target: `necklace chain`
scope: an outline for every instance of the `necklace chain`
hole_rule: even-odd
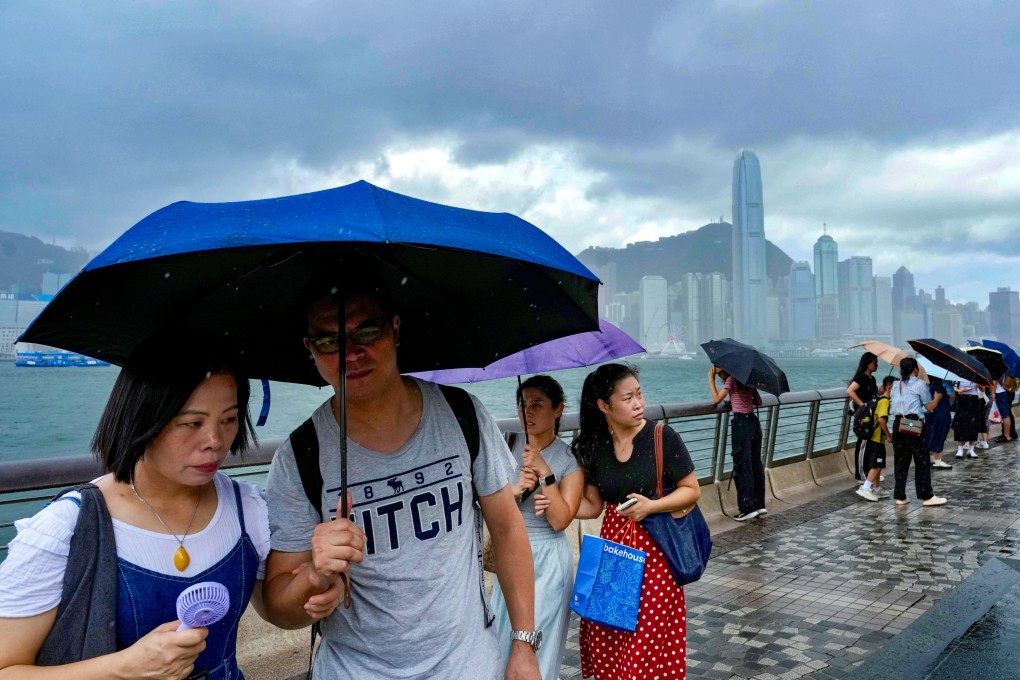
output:
[[[153,514],[160,523],[174,538],[179,544],[182,549],[185,537],[187,537],[196,516],[204,490],[204,485],[200,487],[197,501],[191,518],[183,535],[179,538],[170,528],[151,504],[142,497],[138,492],[133,481],[131,481],[130,486],[135,495]]]

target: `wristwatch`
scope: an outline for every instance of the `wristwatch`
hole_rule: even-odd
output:
[[[539,486],[547,486],[556,483],[556,478],[554,474],[551,474],[539,480]]]
[[[532,647],[537,652],[542,645],[543,635],[541,630],[529,631],[523,631],[513,630],[511,633],[511,640],[518,640],[524,642]]]

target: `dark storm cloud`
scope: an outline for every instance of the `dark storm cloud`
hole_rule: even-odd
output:
[[[725,193],[732,156],[740,146],[780,146],[785,140],[857,134],[882,147],[931,136],[973,136],[1015,125],[1020,89],[1014,86],[1020,39],[1015,8],[1008,3],[696,3],[438,3],[37,3],[24,0],[0,4],[0,127],[0,226],[100,246],[146,213],[177,199],[226,200],[249,197],[251,176],[275,160],[321,170],[376,156],[379,148],[396,140],[448,134],[460,142],[454,158],[465,165],[506,162],[536,143],[569,145],[580,163],[606,176],[588,191],[591,198],[623,194],[684,198]],[[676,140],[703,140],[692,148]]]

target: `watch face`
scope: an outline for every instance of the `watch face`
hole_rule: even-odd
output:
[[[541,647],[543,639],[543,634],[541,630],[537,630],[535,633],[535,638],[534,647],[537,652]]]

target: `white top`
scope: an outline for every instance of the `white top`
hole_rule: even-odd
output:
[[[70,492],[31,517],[16,521],[17,536],[9,544],[7,557],[0,565],[0,617],[9,618],[28,617],[46,612],[58,606],[72,537],[79,512],[80,493]],[[185,538],[184,545],[192,561],[183,573],[174,567],[172,558],[180,544],[172,536],[135,527],[117,519],[112,520],[118,557],[138,566],[164,574],[187,577],[198,574],[216,564],[240,537],[240,527],[234,508],[234,493],[230,478],[221,473],[214,477],[218,503],[213,518],[204,529]],[[263,580],[265,571],[265,561],[269,551],[269,530],[267,506],[262,490],[253,484],[238,480],[246,528],[260,559],[257,580]]]

